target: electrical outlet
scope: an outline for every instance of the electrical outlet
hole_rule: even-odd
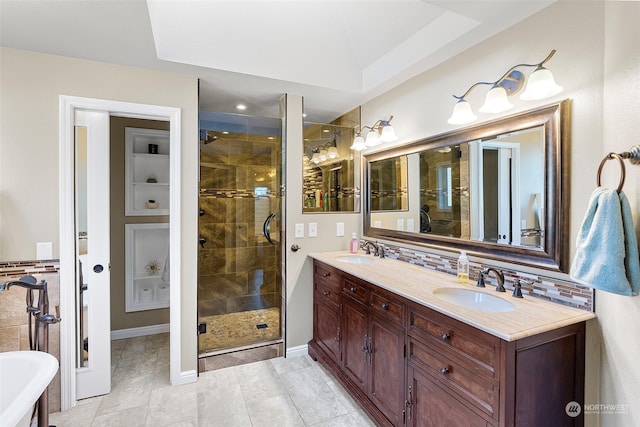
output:
[[[317,223],[309,223],[308,226],[308,236],[311,237],[317,237]]]
[[[398,219],[397,222],[397,230],[402,231],[404,230],[404,219]]]
[[[340,222],[339,221],[336,225],[336,236],[344,236],[344,223]]]
[[[296,223],[295,226],[295,238],[304,238],[304,224],[302,223]]]

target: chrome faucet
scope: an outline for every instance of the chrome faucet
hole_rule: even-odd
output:
[[[477,287],[485,287],[484,276],[488,274],[493,271],[496,277],[497,281],[496,291],[501,292],[505,292],[504,283],[504,275],[501,271],[494,268],[487,268],[480,271],[477,284]]]

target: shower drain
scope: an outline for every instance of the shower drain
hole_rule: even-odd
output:
[[[264,329],[268,328],[268,324],[264,323],[260,323],[262,324],[257,324],[256,327],[258,329]]]

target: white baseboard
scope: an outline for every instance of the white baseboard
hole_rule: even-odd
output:
[[[299,346],[293,347],[291,347],[286,349],[286,356],[284,357],[294,357],[303,356],[308,354],[308,346],[307,344]]]
[[[148,326],[117,330],[111,330],[111,340],[114,340],[128,338],[143,336],[169,332],[170,323],[162,324]]]
[[[188,371],[184,371],[180,372],[179,377],[176,379],[171,381],[171,386],[183,385],[197,382],[198,375],[196,370],[190,370]]]

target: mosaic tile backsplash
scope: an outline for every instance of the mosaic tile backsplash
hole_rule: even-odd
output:
[[[504,268],[503,271],[505,279],[504,285],[508,292],[514,290],[514,283],[515,279],[521,279],[522,291],[525,297],[529,296],[589,311],[594,311],[594,291],[590,288],[573,282]],[[385,248],[385,256],[433,270],[455,275],[457,274],[457,256],[448,257],[387,244],[378,244]],[[474,262],[470,262],[469,280],[477,281],[479,271],[489,266]],[[491,275],[485,277],[487,286],[496,285],[495,277]]]

